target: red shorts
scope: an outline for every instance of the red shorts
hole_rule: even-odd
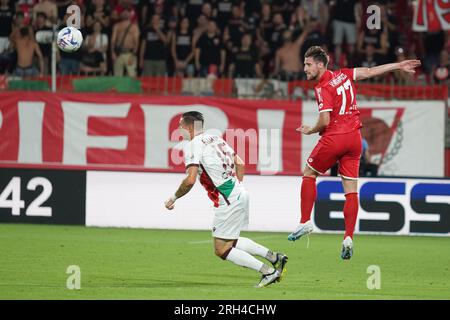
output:
[[[324,136],[320,139],[307,161],[307,165],[313,170],[321,174],[323,174],[337,162],[339,162],[339,173],[342,177],[352,179],[357,179],[359,174],[359,168],[362,149],[362,139],[360,130],[355,131],[350,133],[334,135]]]

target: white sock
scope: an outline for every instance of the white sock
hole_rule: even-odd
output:
[[[277,255],[267,248],[259,244],[248,238],[243,237],[239,237],[236,245],[235,248],[242,250],[250,254],[259,256],[264,258],[270,261],[271,262],[275,262],[277,258]]]
[[[248,253],[244,251],[240,250],[236,248],[232,248],[229,252],[226,258],[226,260],[230,261],[240,266],[246,267],[254,270],[260,272],[261,269],[263,269],[264,264],[260,261]]]

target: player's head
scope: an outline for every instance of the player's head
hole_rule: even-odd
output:
[[[304,70],[307,76],[307,80],[318,80],[327,69],[329,58],[327,54],[324,49],[319,46],[314,46],[309,48],[305,54],[304,66]]]
[[[203,128],[204,120],[203,114],[197,111],[190,111],[184,113],[180,119],[179,127],[184,139],[191,140],[199,133],[203,132]]]

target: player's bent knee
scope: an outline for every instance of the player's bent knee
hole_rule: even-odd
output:
[[[357,179],[351,179],[343,177],[342,176],[342,181],[343,187],[345,194],[352,193],[357,193],[358,185]]]
[[[313,170],[308,166],[306,166],[303,173],[303,177],[314,178],[316,178],[319,174]]]
[[[224,250],[221,248],[217,248],[217,246],[214,250],[215,255],[219,257],[221,257],[222,254]]]
[[[228,242],[224,244],[215,245],[215,255],[220,258],[224,260],[226,260],[227,257],[229,253],[236,244],[237,241],[231,241],[233,242]]]
[[[219,248],[221,249],[216,248],[215,251],[215,255],[223,260],[227,260],[226,259],[229,253],[232,249],[234,247],[227,247],[223,248]]]

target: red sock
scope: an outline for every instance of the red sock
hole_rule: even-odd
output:
[[[348,236],[350,236],[353,240],[353,234],[357,218],[358,210],[359,206],[358,199],[358,194],[356,193],[349,193],[345,195],[346,199],[343,211],[344,211],[345,225],[345,232],[344,239]]]
[[[304,223],[310,220],[312,210],[314,203],[316,199],[316,179],[311,177],[306,177],[304,176],[302,180],[301,191],[301,219],[300,223]]]

